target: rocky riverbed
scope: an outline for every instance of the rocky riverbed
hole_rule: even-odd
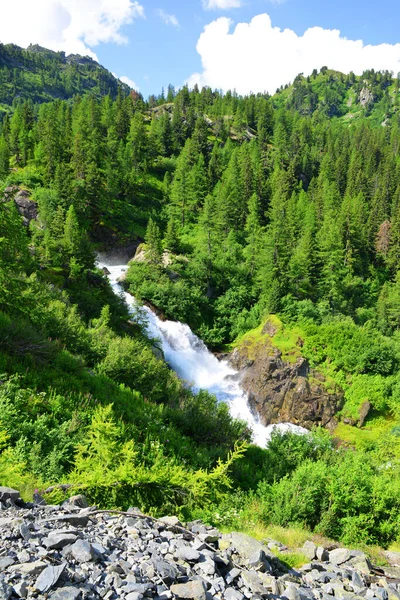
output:
[[[15,490],[0,487],[0,600],[23,598],[49,598],[53,600],[114,599],[138,600],[147,599],[240,600],[285,598],[289,600],[359,599],[400,600],[400,567],[374,568],[364,553],[343,548],[325,549],[307,541],[302,549],[311,562],[296,570],[285,567],[285,547],[269,539],[263,543],[241,533],[224,534],[199,522],[183,524],[174,516],[156,519],[143,515],[136,509],[117,514],[88,507],[84,497],[75,496],[62,506],[43,505],[37,496],[37,504],[24,504]],[[392,562],[396,562],[397,556],[392,557]]]

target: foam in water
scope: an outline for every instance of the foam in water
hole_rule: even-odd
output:
[[[253,433],[253,442],[262,447],[265,447],[274,428],[284,431],[290,430],[299,433],[309,433],[305,429],[289,423],[275,425],[263,426],[250,409],[247,399],[247,394],[241,389],[238,372],[231,368],[226,361],[219,361],[207,348],[200,338],[196,336],[186,324],[173,321],[161,321],[148,307],[142,306],[143,310],[147,319],[146,329],[150,337],[158,339],[166,361],[177,374],[183,380],[196,391],[203,389],[215,395],[219,400],[228,403],[231,415],[247,422]],[[118,283],[119,277],[128,269],[127,265],[113,265],[103,260],[98,266],[107,268],[109,272],[108,276],[115,293],[123,295],[133,314],[136,310],[136,305],[134,297],[124,291]]]

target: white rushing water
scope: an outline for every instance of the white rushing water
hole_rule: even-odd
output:
[[[247,395],[240,386],[239,374],[224,361],[220,361],[210,352],[202,341],[193,333],[188,325],[173,321],[162,321],[148,307],[144,306],[140,309],[144,311],[147,321],[146,329],[150,337],[158,339],[166,361],[177,374],[183,380],[196,391],[202,389],[206,390],[215,395],[219,401],[227,402],[231,415],[247,422],[253,432],[253,442],[264,448],[270,437],[274,427],[284,431],[289,430],[300,433],[307,433],[306,429],[287,423],[277,425],[263,426],[250,409],[247,399]],[[97,264],[101,267],[105,267],[109,272],[109,279],[115,293],[123,295],[132,312],[136,312],[136,305],[134,297],[124,291],[118,283],[119,278],[128,269],[127,265],[112,265],[110,261],[103,260]]]

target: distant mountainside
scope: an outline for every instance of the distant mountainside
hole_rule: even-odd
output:
[[[55,52],[37,45],[30,45],[26,50],[14,44],[0,45],[0,111],[6,111],[17,98],[29,99],[36,103],[46,102],[56,99],[67,99],[76,94],[83,94],[90,92],[98,97],[108,94],[115,98],[120,90],[127,96],[130,92],[130,88],[115,77],[106,69],[88,56],[72,55],[66,56],[64,52]]]
[[[399,100],[400,74],[395,77],[388,71],[367,70],[361,76],[357,76],[353,73],[346,74],[323,67],[320,71],[314,70],[310,76],[298,75],[290,85],[282,86],[273,97],[273,101],[276,108],[283,108],[296,111],[303,116],[309,116],[317,112],[325,117],[332,118],[339,118],[350,123],[366,117],[380,125],[386,125],[386,119],[399,112],[400,105]]]

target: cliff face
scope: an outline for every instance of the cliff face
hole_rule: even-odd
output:
[[[290,422],[309,429],[314,425],[319,425],[333,430],[337,423],[334,416],[343,406],[343,395],[340,389],[328,389],[328,383],[322,375],[310,367],[308,361],[297,352],[284,358],[281,351],[273,345],[272,339],[277,329],[268,321],[257,340],[252,338],[244,339],[228,358],[229,363],[242,374],[241,385],[248,392],[250,406],[259,416],[263,425],[284,422]]]

